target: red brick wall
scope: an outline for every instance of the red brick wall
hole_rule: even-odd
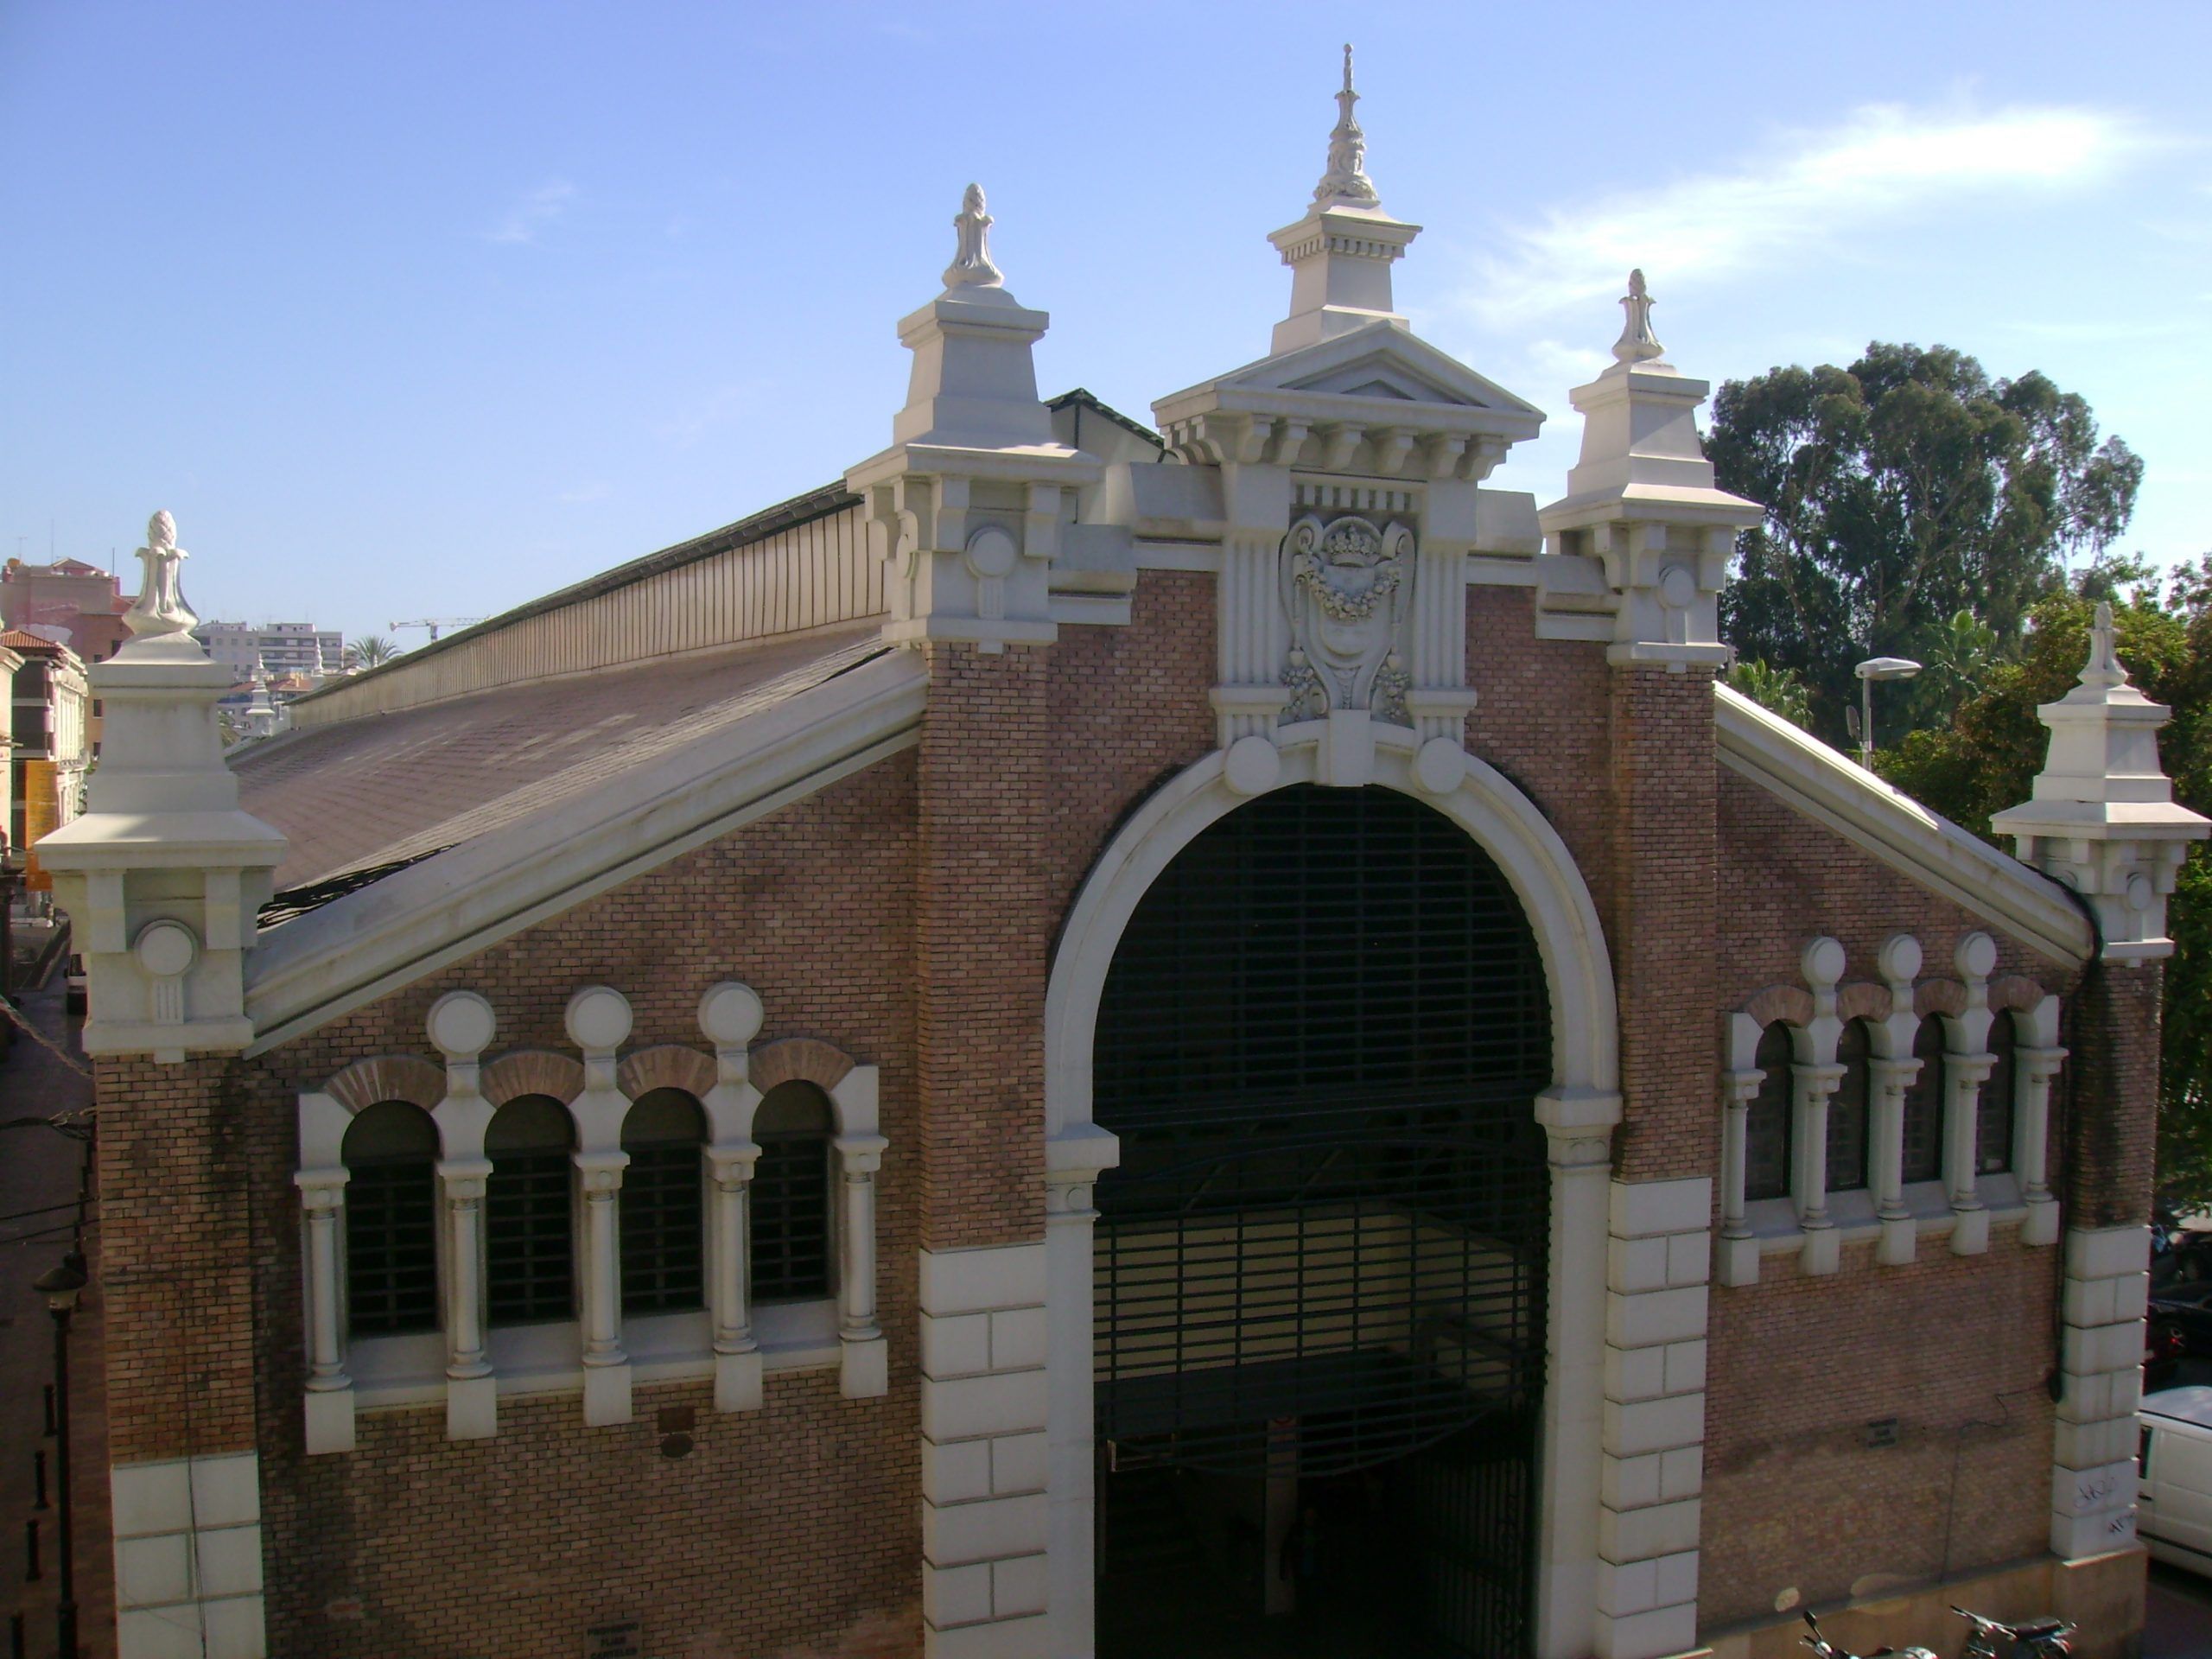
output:
[[[918,1426],[914,1284],[920,1160],[913,1040],[914,758],[895,757],[263,1057],[238,1101],[251,1159],[270,1645],[274,1655],[389,1659],[448,1653],[496,1659],[584,1652],[589,1626],[627,1615],[644,1618],[646,1652],[706,1656],[906,1656],[918,1651]],[[501,1400],[496,1440],[449,1443],[442,1404],[362,1414],[355,1452],[306,1459],[302,1442],[295,1095],[355,1059],[392,1052],[432,1056],[422,1024],[430,1001],[450,988],[480,990],[500,1020],[493,1051],[541,1045],[568,1051],[561,1013],[574,988],[601,982],[622,990],[636,1014],[632,1046],[675,1042],[702,1049],[696,1005],[705,986],[728,977],[750,984],[766,1008],[762,1038],[818,1037],[881,1069],[880,1122],[891,1143],[879,1179],[880,1319],[890,1343],[890,1395],[856,1402],[841,1399],[834,1370],[769,1375],[763,1412],[716,1415],[706,1382],[636,1387],[636,1423],[584,1428],[576,1394]],[[652,1414],[667,1403],[696,1408],[696,1449],[681,1460],[661,1457]]]
[[[2070,1224],[2092,1228],[2146,1224],[2150,1217],[2158,1097],[2163,967],[2104,966],[2088,978],[2069,1011],[2064,1037],[2074,1056],[2053,1094],[2071,1178],[2063,1187]]]
[[[1878,1268],[1871,1243],[1846,1249],[1839,1274],[1808,1279],[1788,1255],[1768,1255],[1757,1287],[1714,1290],[1710,1337],[1700,1611],[1703,1630],[1776,1614],[1777,1593],[1791,1588],[1808,1605],[1978,1567],[2043,1552],[2048,1544],[2052,1408],[2043,1386],[2053,1358],[2056,1249],[2019,1247],[2013,1227],[1998,1226],[1987,1255],[1957,1258],[1929,1243],[1911,1267]],[[1867,1423],[1897,1418],[1899,1444],[1879,1451],[1865,1446]]]

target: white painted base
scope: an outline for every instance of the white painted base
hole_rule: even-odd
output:
[[[1731,1287],[1744,1287],[1757,1284],[1759,1274],[1760,1241],[1755,1237],[1719,1237],[1715,1238],[1713,1255],[1713,1279],[1720,1285]]]
[[[355,1449],[354,1395],[351,1387],[337,1389],[310,1391],[304,1395],[305,1449],[309,1455],[350,1452]]]
[[[1986,1253],[1989,1248],[1990,1213],[1986,1209],[1956,1211],[1950,1239],[1950,1252],[1956,1255],[1974,1255]]]
[[[447,1386],[448,1437],[450,1440],[494,1437],[497,1433],[497,1378],[490,1374],[477,1377],[448,1379]]]
[[[860,1339],[846,1338],[842,1341],[841,1395],[847,1399],[877,1398],[888,1391],[887,1344],[880,1333],[870,1338]]]
[[[1840,1270],[1841,1236],[1840,1231],[1832,1225],[1806,1230],[1800,1252],[1802,1271],[1809,1275],[1834,1274]]]
[[[762,1355],[757,1349],[741,1353],[718,1353],[715,1357],[715,1410],[725,1413],[748,1412],[762,1408],[765,1398]]]
[[[2056,1244],[2060,1235],[2061,1207],[2055,1197],[2045,1195],[2029,1199],[2026,1216],[2021,1225],[2020,1240],[2023,1244],[2039,1247]]]
[[[1885,1217],[1881,1220],[1877,1256],[1878,1262],[1885,1266],[1905,1266],[1912,1264],[1916,1258],[1917,1224],[1914,1217],[1908,1216],[1901,1217]]]
[[[601,1366],[586,1366],[583,1371],[583,1420],[588,1427],[618,1426],[632,1421],[631,1366],[626,1362]]]
[[[119,1659],[266,1659],[257,1454],[244,1452],[193,1459],[118,1465],[111,1471]]]

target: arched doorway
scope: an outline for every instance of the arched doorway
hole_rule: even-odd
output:
[[[1122,931],[1100,999],[1091,1069],[1095,1122],[1120,1138],[1121,1167],[1099,1179],[1094,1260],[1100,1654],[1522,1654],[1529,1649],[1549,1228],[1548,1170],[1534,1103],[1554,1074],[1549,987],[1527,915],[1497,863],[1453,820],[1400,791],[1300,785],[1244,804],[1198,833],[1148,887]]]

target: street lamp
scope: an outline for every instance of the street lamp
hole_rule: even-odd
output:
[[[70,1320],[80,1294],[88,1281],[83,1255],[72,1249],[57,1266],[34,1281],[34,1288],[45,1298],[54,1324],[55,1423],[57,1464],[60,1580],[57,1628],[59,1659],[78,1659],[77,1606],[73,1593],[73,1497],[71,1475],[67,1336]]]
[[[1859,726],[1859,736],[1862,766],[1871,771],[1875,747],[1872,712],[1872,684],[1876,681],[1907,680],[1919,674],[1923,666],[1918,661],[1894,657],[1876,657],[1859,662],[1853,671],[1862,683],[1862,708]]]

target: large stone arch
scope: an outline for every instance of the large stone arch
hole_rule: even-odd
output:
[[[1522,905],[1547,972],[1553,1032],[1552,1084],[1538,1099],[1537,1116],[1551,1138],[1553,1172],[1547,1389],[1542,1435],[1535,1631],[1539,1659],[1573,1659],[1591,1650],[1599,1528],[1611,1130],[1619,1119],[1617,1001],[1602,923],[1572,853],[1532,801],[1496,769],[1470,756],[1458,786],[1438,794],[1419,785],[1410,751],[1378,743],[1366,782],[1414,796],[1456,823],[1495,861]],[[1051,1597],[1055,1654],[1089,1655],[1095,1625],[1090,1182],[1119,1159],[1115,1138],[1094,1122],[1091,1071],[1097,1009],[1116,951],[1140,900],[1178,855],[1206,828],[1259,796],[1294,785],[1322,782],[1322,745],[1287,747],[1266,789],[1234,787],[1221,751],[1170,779],[1124,822],[1096,859],[1072,906],[1053,954],[1046,1004],[1046,1149],[1049,1176]]]

